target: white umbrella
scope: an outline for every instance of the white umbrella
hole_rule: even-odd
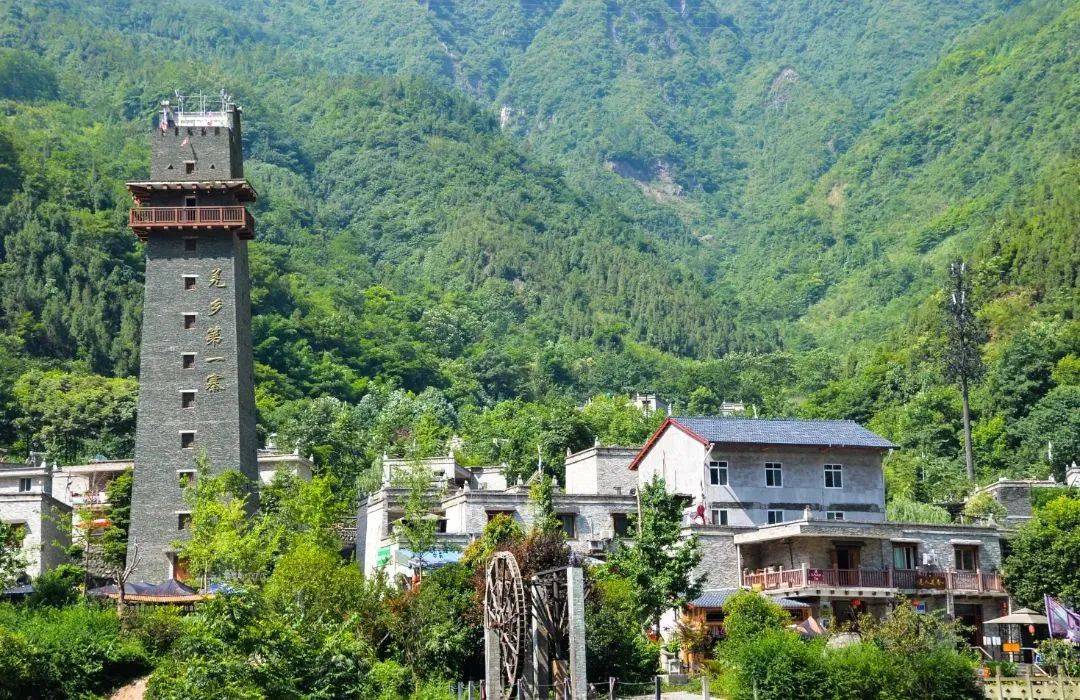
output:
[[[1021,608],[1007,615],[989,620],[985,621],[984,624],[1009,624],[1032,625],[1048,625],[1048,620],[1046,616],[1028,608]]]

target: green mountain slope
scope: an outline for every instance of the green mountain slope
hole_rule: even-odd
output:
[[[1073,169],[1080,153],[1077,128],[1080,100],[1075,43],[1080,30],[1080,8],[1074,3],[1049,2],[1026,5],[979,30],[946,55],[934,68],[917,76],[902,101],[866,132],[808,194],[805,205],[773,219],[756,246],[745,246],[739,253],[750,270],[773,260],[771,269],[779,284],[767,280],[752,291],[766,299],[798,279],[820,279],[821,298],[814,302],[801,325],[816,338],[838,347],[895,330],[897,319],[909,318],[915,307],[934,290],[948,257],[971,253],[1000,221],[1006,209],[1036,199],[1039,184]]]
[[[846,3],[477,2],[161,3],[115,0],[103,3],[27,2],[3,6],[0,20],[0,402],[0,446],[43,446],[66,460],[123,451],[130,420],[139,322],[141,251],[124,226],[129,200],[121,183],[147,172],[146,130],[158,99],[175,89],[234,90],[245,110],[249,175],[262,195],[252,262],[260,426],[309,443],[326,461],[362,466],[383,451],[443,450],[451,433],[462,435],[473,459],[509,459],[526,472],[538,449],[556,465],[567,447],[589,443],[573,403],[599,392],[653,389],[695,412],[710,412],[724,399],[742,399],[761,414],[847,417],[867,422],[905,448],[889,466],[893,490],[926,500],[960,491],[957,394],[943,377],[939,288],[945,260],[960,253],[973,259],[988,371],[973,395],[980,475],[1040,473],[1080,453],[1069,420],[1080,413],[1076,277],[1077,7],[1065,1]],[[490,446],[503,433],[514,433],[512,456]],[[1044,462],[1047,440],[1058,446],[1053,466]]]

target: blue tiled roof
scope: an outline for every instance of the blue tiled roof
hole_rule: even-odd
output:
[[[895,448],[894,444],[870,431],[853,421],[840,420],[757,419],[717,417],[674,417],[673,420],[709,442],[728,443],[867,447],[884,449]]]
[[[703,608],[720,608],[727,599],[734,594],[742,589],[737,588],[705,589],[700,596],[689,603],[691,606]],[[771,599],[777,603],[783,608],[787,610],[809,608],[809,604],[796,600],[780,597],[772,597]]]

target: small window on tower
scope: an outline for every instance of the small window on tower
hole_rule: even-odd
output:
[[[191,513],[178,513],[178,531],[184,531],[189,529],[191,525],[192,517]]]
[[[183,278],[184,291],[194,291],[197,286],[197,277],[193,275],[184,275]]]
[[[195,447],[195,431],[182,431],[180,434],[180,440],[181,448],[187,449]]]
[[[194,369],[195,365],[195,353],[182,353],[182,369]]]
[[[181,391],[181,405],[183,409],[194,408],[195,404],[196,392],[192,390]]]
[[[186,330],[191,330],[195,328],[196,320],[196,313],[185,313],[183,316],[183,328]]]
[[[185,173],[188,174],[194,173],[195,169],[195,161],[185,161],[184,163]]]
[[[184,239],[184,253],[195,253],[197,249],[197,239],[193,237],[189,237]]]
[[[178,483],[181,488],[186,488],[194,484],[196,475],[196,472],[191,470],[178,471]]]

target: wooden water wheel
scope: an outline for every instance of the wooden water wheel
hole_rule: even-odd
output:
[[[523,645],[525,641],[527,614],[525,594],[521,573],[514,556],[508,552],[498,552],[493,555],[486,572],[485,609],[485,626],[497,632],[499,642],[501,679],[504,699],[510,697],[519,678]]]

